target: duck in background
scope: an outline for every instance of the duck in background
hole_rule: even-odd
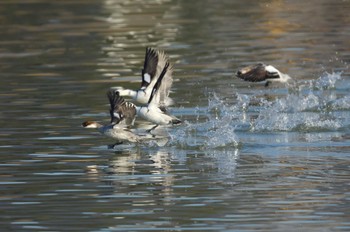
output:
[[[240,69],[236,72],[236,76],[241,79],[245,81],[254,82],[265,82],[265,87],[266,87],[272,82],[277,82],[286,83],[293,79],[288,75],[281,72],[277,69],[271,65],[267,65],[263,63],[259,63],[257,64],[248,66]]]

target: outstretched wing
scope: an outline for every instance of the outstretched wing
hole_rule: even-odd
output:
[[[167,69],[165,74],[164,75],[163,80],[162,80],[160,85],[157,90],[159,95],[158,102],[158,106],[162,108],[172,104],[172,99],[169,98],[170,91],[173,83],[173,79],[172,75],[173,69],[172,65],[168,62],[167,62],[164,67],[165,68]]]
[[[275,69],[271,69],[267,70],[266,67],[273,67],[271,66],[266,66],[266,65],[262,63],[258,63],[258,64],[245,67],[237,71],[236,75],[237,77],[246,81],[255,82],[259,82],[264,81],[267,79],[275,78],[279,78],[279,74],[277,70]]]
[[[158,63],[156,77],[157,77],[156,81],[158,80],[165,66],[168,65],[167,70],[164,76],[160,86],[158,88],[159,97],[158,98],[157,103],[159,107],[165,107],[173,104],[173,102],[171,98],[169,98],[170,89],[171,89],[173,81],[172,73],[173,71],[172,66],[169,61],[169,57],[162,51],[158,51]],[[152,88],[154,87],[153,85]]]
[[[119,123],[122,119],[123,118],[118,115],[115,115],[114,112],[117,111],[118,107],[123,101],[124,100],[123,98],[119,96],[119,91],[117,95],[116,93],[117,92],[111,89],[107,92],[107,96],[109,100],[110,106],[110,108],[109,112],[110,112],[111,123]]]
[[[126,125],[132,125],[134,121],[136,114],[136,106],[132,103],[124,101],[126,100],[122,97],[121,97],[118,91],[110,90],[107,93],[108,98],[110,103],[110,111],[111,123],[119,124],[120,123],[124,121]]]
[[[150,84],[154,78],[156,74],[157,70],[158,60],[158,52],[152,48],[148,48],[150,47],[146,48],[145,60],[144,61],[144,66],[142,70],[142,78],[141,89],[143,90],[147,88]]]
[[[163,81],[164,78],[169,70],[169,66],[170,66],[169,62],[166,62],[164,67],[157,80],[152,90],[151,95],[149,99],[148,104],[155,104],[162,109],[166,108],[165,107],[165,95],[166,97],[169,93],[169,92],[171,85],[169,86],[166,85],[169,84],[165,82],[167,81]]]

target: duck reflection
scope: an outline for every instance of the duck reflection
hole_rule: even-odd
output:
[[[173,174],[172,161],[174,161],[171,154],[168,150],[159,149],[155,150],[142,151],[139,149],[125,150],[116,151],[114,156],[109,161],[107,167],[90,166],[88,169],[88,173],[92,177],[96,178],[108,185],[112,187],[114,194],[119,194],[126,193],[128,194],[133,191],[137,191],[137,195],[152,195],[153,190],[156,190],[157,194],[163,195],[167,195],[171,194],[175,179]],[[140,193],[137,189],[141,191]]]

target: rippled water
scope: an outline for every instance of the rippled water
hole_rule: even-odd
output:
[[[283,231],[350,231],[350,170],[350,94],[349,68],[350,52],[349,42],[350,28],[350,1],[232,1],[228,0],[182,1],[115,1],[109,0],[25,1],[1,1],[0,75],[2,82],[0,89],[1,118],[0,147],[1,231]],[[113,142],[95,132],[81,128],[81,122],[90,119],[108,122],[108,103],[105,93],[110,86],[138,87],[145,49],[148,45],[163,49],[169,54],[174,65],[174,83],[172,97],[176,103],[170,111],[184,121],[182,125],[167,129],[170,141],[163,147],[152,145],[122,145],[112,151],[105,146]],[[291,85],[274,84],[266,89],[263,84],[246,82],[234,77],[234,72],[239,68],[259,61],[269,63],[291,76],[294,81]]]

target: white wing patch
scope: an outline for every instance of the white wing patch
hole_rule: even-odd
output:
[[[119,114],[115,112],[113,112],[114,117],[118,119],[119,120],[121,120],[121,118]]]
[[[143,77],[144,81],[148,83],[148,85],[151,81],[151,76],[147,73],[145,73]]]
[[[272,73],[278,73],[279,71],[274,67],[270,65],[267,65],[269,66],[265,66],[267,67],[265,68],[267,72]]]

